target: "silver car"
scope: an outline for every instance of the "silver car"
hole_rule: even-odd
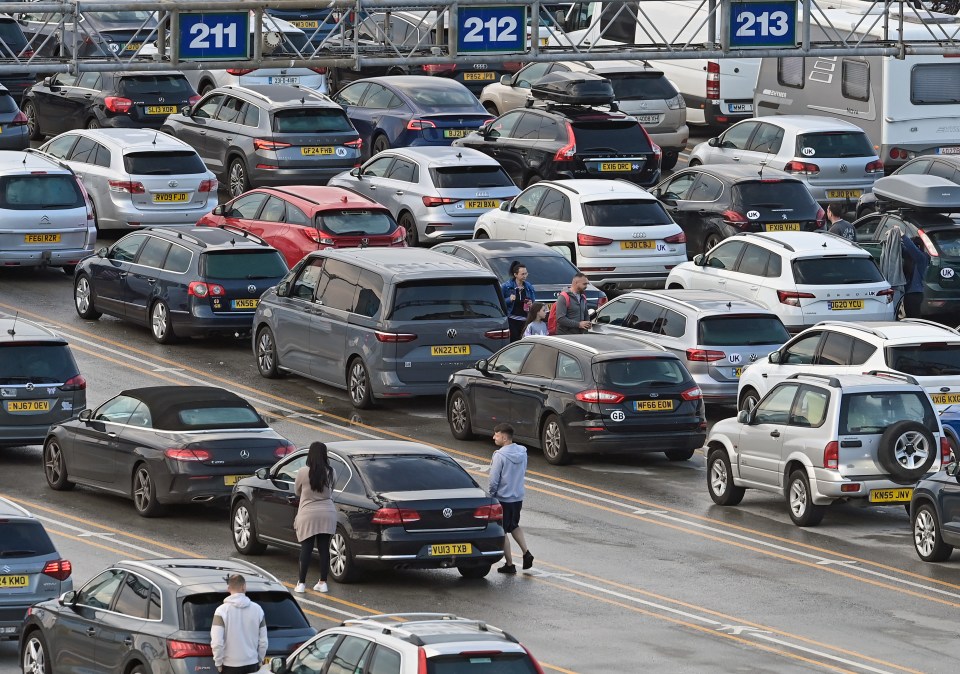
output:
[[[789,334],[777,315],[760,305],[732,294],[716,290],[663,290],[659,291],[634,291],[621,295],[600,308],[593,318],[592,332],[635,335],[663,346],[681,358],[702,392],[704,400],[722,404],[736,405],[738,380],[744,369],[778,348],[789,339]]]
[[[500,204],[515,197],[520,191],[496,160],[477,150],[458,147],[419,147],[387,150],[376,155],[360,167],[336,176],[329,181],[329,185],[347,188],[363,194],[386,206],[406,232],[408,245],[413,246],[451,239],[472,237],[477,218],[485,212],[499,208]]]
[[[67,132],[42,145],[39,150],[66,163],[81,180],[91,198],[98,228],[127,230],[149,226],[190,226],[217,205],[217,178],[206,167],[194,149],[181,140],[155,130],[102,128]]]

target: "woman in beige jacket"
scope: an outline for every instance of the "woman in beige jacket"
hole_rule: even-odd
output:
[[[331,536],[336,532],[337,514],[332,498],[332,492],[335,476],[328,460],[326,444],[314,441],[309,448],[306,465],[298,470],[295,480],[295,492],[299,500],[298,511],[294,521],[294,529],[301,546],[299,569],[299,579],[294,591],[298,593],[305,593],[306,589],[305,582],[313,549],[315,545],[320,555],[321,571],[320,579],[312,589],[324,593],[328,591],[327,580],[330,556],[329,549]]]

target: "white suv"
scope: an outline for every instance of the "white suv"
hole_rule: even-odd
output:
[[[909,505],[916,482],[950,460],[951,452],[939,418],[923,388],[911,377],[893,373],[876,372],[870,375],[847,375],[795,374],[775,386],[751,411],[741,410],[736,418],[724,419],[713,426],[707,439],[707,488],[715,504],[727,506],[740,504],[748,487],[784,495],[791,519],[797,526],[814,526],[822,520],[827,504],[852,500],[871,503]]]
[[[486,212],[478,218],[474,230],[474,239],[516,239],[556,246],[587,276],[591,283],[603,289],[662,288],[670,268],[687,261],[685,234],[654,196],[640,187],[624,180],[573,179],[560,181],[543,181],[530,186],[511,201],[502,202],[499,209]]]
[[[682,264],[671,270],[666,283],[667,288],[718,289],[755,301],[777,314],[788,329],[795,332],[827,319],[851,319],[859,321],[893,320],[895,310],[894,293],[869,253],[850,241],[828,233],[811,232],[740,233],[723,241],[704,255],[696,255],[691,262]]]
[[[738,409],[751,409],[772,387],[798,372],[814,372],[832,376],[861,373],[873,370],[890,370],[914,377],[925,389],[938,410],[960,403],[960,331],[933,322],[920,319],[905,319],[898,322],[857,323],[826,320],[799,334],[776,351],[743,370],[738,387]]]

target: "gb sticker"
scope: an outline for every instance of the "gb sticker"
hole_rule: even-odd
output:
[[[614,410],[616,411],[611,412],[610,417],[612,421],[617,422],[621,422],[625,420],[626,416],[624,412],[619,410]]]

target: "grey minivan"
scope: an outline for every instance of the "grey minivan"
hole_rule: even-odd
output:
[[[369,408],[377,398],[444,394],[451,374],[491,355],[507,343],[509,332],[499,282],[493,273],[473,264],[436,251],[407,248],[328,249],[308,254],[279,285],[262,295],[254,319],[253,346],[260,374],[270,379],[288,371],[347,390],[355,408]]]

